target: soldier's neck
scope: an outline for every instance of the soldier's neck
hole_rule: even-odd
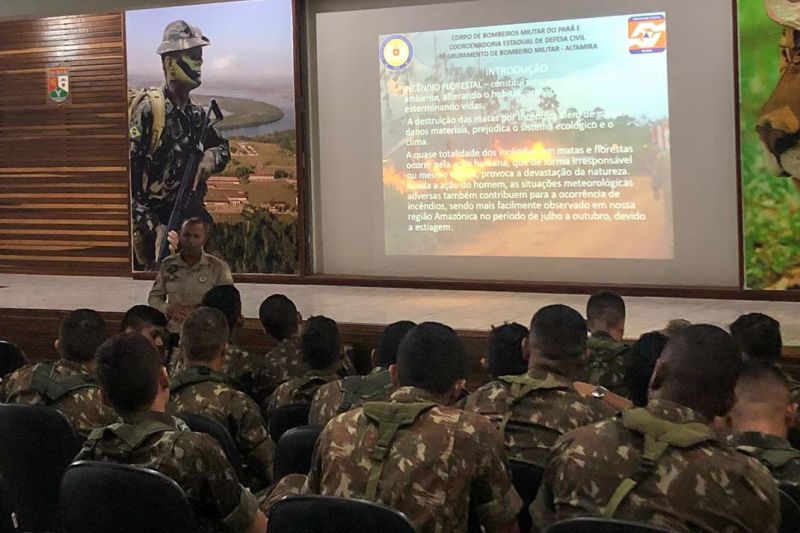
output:
[[[210,361],[187,361],[186,364],[187,368],[198,367],[206,367],[213,371],[213,372],[220,373],[222,369],[223,365],[223,357],[217,357]]]
[[[190,98],[189,94],[191,89],[179,82],[173,81],[168,81],[165,90],[167,96],[177,108],[183,110],[189,102]]]
[[[202,251],[197,252],[193,252],[181,251],[181,259],[185,262],[188,267],[192,267],[200,261],[202,256]]]
[[[779,437],[787,439],[788,429],[784,420],[780,417],[776,419],[763,418],[744,420],[734,419],[734,433],[756,432]]]

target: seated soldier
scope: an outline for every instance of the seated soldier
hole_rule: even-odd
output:
[[[306,321],[301,338],[301,351],[304,364],[309,370],[302,375],[281,384],[275,391],[270,401],[267,419],[279,407],[296,403],[311,403],[315,393],[322,385],[340,379],[336,372],[341,366],[341,340],[336,321],[322,315],[312,317]]]
[[[295,305],[290,299],[281,294],[274,294],[265,299],[261,304],[259,310],[259,317],[266,334],[277,344],[265,355],[242,351],[229,354],[222,371],[230,383],[253,398],[265,413],[272,393],[280,384],[292,378],[301,376],[307,371],[300,352],[300,333],[299,328],[302,318]]]
[[[216,420],[228,429],[238,447],[245,470],[245,479],[240,480],[253,491],[264,489],[271,481],[271,469],[274,446],[268,435],[259,407],[244,393],[227,384],[219,372],[225,355],[228,338],[228,326],[224,315],[219,310],[203,306],[188,315],[183,324],[181,334],[181,347],[185,368],[173,376],[171,381],[168,411],[178,416],[184,413],[200,415]]]
[[[585,322],[578,312],[564,305],[552,305],[541,308],[532,318],[529,338],[524,340],[523,349],[529,364],[529,373],[517,376],[504,376],[483,386],[469,396],[464,409],[487,416],[498,428],[503,436],[509,457],[544,466],[554,443],[564,432],[614,415],[617,411],[598,398],[584,397],[573,388],[573,381],[582,363],[586,348],[587,331]]]
[[[120,326],[120,332],[134,332],[146,337],[163,356],[169,355],[169,348],[165,342],[169,336],[167,329],[167,318],[162,312],[148,305],[135,305],[126,312]]]
[[[776,533],[780,519],[777,487],[766,469],[755,460],[736,451],[718,439],[711,428],[713,418],[727,414],[734,401],[734,389],[742,364],[740,353],[729,335],[714,325],[692,325],[673,334],[657,363],[646,408],[633,408],[616,417],[569,432],[558,441],[548,464],[535,503],[531,506],[534,523],[540,528],[563,519],[585,516],[612,518],[637,522],[674,531]]]
[[[0,399],[4,398],[7,403],[30,404],[42,404],[52,406],[66,416],[79,436],[85,439],[94,428],[112,423],[118,419],[113,410],[104,404],[94,375],[95,365],[95,351],[107,337],[106,324],[100,314],[91,309],[79,309],[66,314],[59,325],[59,336],[54,345],[61,358],[54,362],[49,361],[21,367],[10,375],[2,384]]]
[[[204,531],[220,531],[262,533],[266,531],[266,518],[259,509],[255,496],[239,483],[233,470],[216,441],[210,436],[189,431],[183,422],[165,413],[169,395],[169,379],[158,353],[144,337],[134,333],[122,333],[111,338],[98,349],[97,373],[104,397],[121,415],[122,422],[98,429],[92,433],[76,459],[124,463],[154,469],[171,478],[182,488],[193,508],[195,516]]]
[[[747,363],[739,377],[735,390],[736,402],[730,414],[731,428],[733,432],[728,442],[740,451],[757,459],[768,468],[780,486],[789,492],[800,502],[800,451],[792,448],[787,438],[788,431],[796,422],[797,404],[792,402],[785,377],[775,367],[751,361]]]
[[[396,365],[391,367],[392,377],[398,388],[387,402],[368,402],[362,407],[338,416],[328,423],[320,436],[307,482],[307,491],[325,495],[364,499],[385,504],[406,514],[419,532],[467,532],[468,516],[473,515],[490,532],[516,531],[515,517],[521,506],[521,500],[512,486],[500,436],[488,421],[477,415],[450,407],[463,388],[468,358],[462,343],[451,328],[437,323],[427,322],[417,326],[406,335],[400,346]]]
[[[488,337],[488,354],[484,364],[492,379],[497,379],[502,376],[523,374],[527,372],[528,364],[523,353],[523,342],[529,335],[529,329],[519,323],[505,323],[497,328],[492,327]]]
[[[587,303],[586,311],[587,323],[590,335],[587,346],[586,364],[580,380],[604,387],[623,396],[627,396],[627,392],[624,386],[624,378],[625,370],[629,363],[629,354],[628,347],[623,342],[626,315],[625,304],[621,296],[611,291],[600,291],[591,295]]]
[[[0,386],[7,376],[16,370],[28,364],[27,358],[24,352],[16,345],[7,341],[0,341]]]
[[[323,385],[318,389],[313,398],[309,416],[309,424],[323,425],[334,416],[360,406],[366,401],[386,401],[394,390],[389,369],[396,362],[397,350],[404,336],[416,325],[412,322],[408,321],[400,321],[387,325],[382,334],[378,350],[373,350],[372,354],[375,367],[368,376],[352,376]]]

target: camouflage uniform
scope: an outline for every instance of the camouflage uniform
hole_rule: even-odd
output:
[[[237,349],[236,351],[230,347],[221,372],[234,387],[250,396],[266,412],[271,395],[280,384],[292,378],[301,376],[308,371],[301,354],[299,336],[292,336],[283,340],[264,355]]]
[[[618,412],[600,399],[583,397],[573,388],[572,381],[563,376],[536,369],[522,376],[505,376],[482,387],[468,397],[464,410],[485,415],[504,435],[505,447],[510,458],[526,461],[543,467],[546,463],[553,445],[562,434],[575,428],[613,416]],[[515,383],[504,380],[526,381],[533,379],[528,383]]]
[[[167,257],[161,262],[154,284],[148,296],[148,304],[162,312],[166,312],[167,304],[201,305],[203,296],[212,288],[219,285],[232,285],[233,281],[229,267],[224,261],[210,254],[203,252],[200,261],[190,268],[184,261],[179,254],[174,254]]]
[[[627,397],[628,393],[624,385],[624,380],[627,368],[630,363],[630,349],[628,345],[614,340],[609,334],[603,331],[599,331],[592,334],[587,341],[587,350],[586,365],[578,380],[602,386],[615,393]]]
[[[273,394],[270,400],[267,412],[267,419],[278,407],[296,403],[310,403],[318,389],[325,384],[340,379],[337,374],[316,370],[310,370],[302,376],[290,379],[290,380],[279,385]]]
[[[709,421],[692,409],[665,400],[652,400],[647,407],[626,411],[620,416],[572,431],[559,440],[554,449],[535,502],[531,507],[534,523],[540,528],[559,520],[582,516],[607,517],[638,522],[679,532],[730,532],[777,533],[780,519],[777,488],[768,471],[755,460],[718,441],[708,425]],[[633,480],[632,488],[619,499],[620,490],[628,480]],[[666,440],[684,441],[666,447]],[[620,503],[613,513],[614,499]],[[648,461],[646,454],[656,457]]]
[[[233,470],[216,441],[208,435],[190,432],[183,422],[165,413],[145,412],[123,417],[123,422],[94,430],[75,460],[93,460],[136,465],[156,470],[172,479],[182,488],[193,507],[196,518],[205,531],[225,531],[236,532],[247,531],[254,518],[258,505],[255,496],[239,483]]]
[[[203,108],[189,101],[183,110],[174,105],[168,92],[165,92],[165,125],[158,144],[153,153],[149,153],[153,123],[153,113],[151,99],[146,97],[132,110],[129,123],[131,175],[131,192],[133,228],[143,235],[151,234],[157,226],[167,224],[175,201],[187,158],[197,145],[202,126]],[[221,172],[231,159],[228,141],[211,126],[205,141],[204,149],[213,153],[215,162],[212,172]],[[204,197],[207,191],[206,183],[201,181],[192,194],[182,218],[199,217],[208,222],[214,222],[211,216],[204,208]]]
[[[786,439],[778,436],[755,432],[745,432],[729,436],[728,442],[739,451],[757,459],[769,469],[775,479],[783,489],[792,494],[794,498],[800,502],[800,450],[794,449]]]
[[[39,405],[50,405],[62,413],[70,422],[78,435],[85,439],[93,429],[113,423],[118,419],[116,413],[103,402],[100,389],[93,375],[83,363],[62,359],[55,362],[47,362],[24,366],[11,373],[3,383],[0,398],[9,403]]]
[[[259,407],[245,394],[233,388],[225,382],[223,377],[204,366],[194,366],[175,375],[171,381],[168,411],[174,414],[188,413],[206,416],[219,422],[226,427],[236,443],[246,470],[243,483],[254,490],[259,490],[270,484],[274,446],[268,435]]]
[[[390,373],[387,369],[377,368],[367,376],[354,376],[322,385],[316,392],[312,400],[309,417],[309,424],[324,426],[330,419],[339,414],[360,406],[367,401],[387,401],[395,389],[391,379]]]
[[[435,404],[435,397],[423,390],[412,387],[401,387],[391,395],[391,402],[369,402],[362,407],[338,416],[328,423],[320,436],[307,482],[308,492],[351,498],[372,499],[406,513],[419,532],[466,532],[468,515],[473,514],[483,525],[497,525],[512,522],[521,506],[521,500],[511,484],[500,435],[482,416]],[[379,441],[382,433],[371,413],[393,408],[424,408],[410,424],[402,427],[384,447]],[[370,483],[371,474],[377,470],[376,482]]]

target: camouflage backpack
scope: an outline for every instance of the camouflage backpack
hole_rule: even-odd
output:
[[[625,427],[643,435],[644,443],[640,464],[632,474],[622,480],[603,509],[603,518],[613,518],[619,506],[629,493],[639,483],[656,470],[658,460],[669,447],[688,448],[704,442],[718,440],[711,428],[705,424],[697,422],[687,423],[675,423],[656,417],[644,408],[635,408],[621,413],[622,422]]]
[[[129,123],[135,110],[145,97],[150,99],[153,117],[152,132],[147,152],[149,154],[153,154],[159,142],[165,126],[166,116],[166,107],[165,96],[162,88],[158,87],[154,87],[147,89],[128,89],[128,115]]]
[[[514,407],[530,394],[536,391],[543,390],[572,390],[571,386],[559,382],[550,376],[543,380],[534,378],[528,374],[514,375],[502,376],[497,379],[510,385],[509,393],[506,401],[507,405],[507,411],[504,415],[500,424],[499,430],[505,442],[506,429],[512,417]]]
[[[221,376],[217,374],[207,367],[201,366],[181,371],[171,379],[170,386],[170,392],[173,393],[186,386],[207,381],[226,383],[225,379]]]
[[[31,383],[31,389],[45,398],[48,404],[52,404],[71,392],[85,388],[100,388],[97,384],[86,376],[80,374],[76,374],[68,376],[62,376],[57,379],[54,374],[54,364],[50,362],[36,364],[33,371]]]
[[[108,426],[96,428],[90,433],[85,446],[92,449],[103,437],[107,432],[113,434],[126,445],[127,452],[134,452],[146,439],[152,435],[170,431],[176,431],[176,429],[162,422],[152,420],[148,420],[142,423],[134,425],[123,423],[116,423]]]
[[[373,463],[369,471],[368,481],[365,493],[365,500],[376,501],[378,483],[385,463],[388,458],[392,443],[396,434],[401,428],[413,425],[421,415],[437,405],[429,402],[407,403],[383,402],[368,402],[363,407],[364,414],[372,422],[378,425],[378,440],[371,455]]]
[[[391,376],[388,370],[377,374],[365,376],[351,376],[343,379],[341,383],[341,390],[343,394],[343,399],[336,411],[337,415],[348,411],[364,401],[368,401],[373,398],[385,389],[391,384]]]

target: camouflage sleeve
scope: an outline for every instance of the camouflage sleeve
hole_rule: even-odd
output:
[[[107,406],[102,399],[100,389],[95,387],[81,389],[62,399],[54,406],[69,419],[78,435],[85,439],[96,428],[106,426],[117,422],[117,416],[113,409]]]
[[[266,411],[266,417],[268,421],[271,418],[272,414],[278,407],[291,403],[291,396],[288,383],[282,383],[273,393],[269,399]]]
[[[544,472],[538,492],[534,500],[529,509],[533,524],[533,531],[540,531],[556,521],[556,513],[554,501],[553,484],[554,478],[560,470],[563,459],[562,454],[567,446],[563,437],[556,442],[556,443]]]
[[[303,474],[290,474],[280,479],[272,488],[259,494],[259,508],[267,514],[271,506],[279,501],[291,496],[303,494],[304,489],[307,476]]]
[[[321,433],[315,445],[310,468],[302,493],[311,494],[321,494],[322,460],[322,454],[327,450],[331,443],[331,425],[328,423]]]
[[[234,397],[232,408],[237,417],[238,430],[234,436],[236,440],[238,448],[242,451],[243,459],[248,469],[264,484],[260,486],[265,486],[272,482],[272,460],[274,453],[274,445],[270,439],[259,408],[254,401],[243,393]]]
[[[522,501],[513,486],[507,464],[503,442],[499,433],[488,421],[476,416],[472,422],[476,431],[472,435],[474,442],[473,447],[479,455],[475,458],[478,465],[475,479],[473,479],[470,502],[480,523],[486,526],[506,524],[514,520],[522,505]]]
[[[337,411],[343,400],[343,396],[340,385],[341,381],[335,381],[324,385],[317,390],[312,400],[309,415],[309,423],[313,425],[318,425],[323,426],[338,413]]]
[[[163,313],[166,313],[167,303],[167,293],[163,273],[163,268],[160,267],[153,285],[148,295],[148,305],[157,309]]]
[[[185,437],[175,442],[175,448],[184,447],[183,456],[188,464],[190,461],[195,469],[203,474],[203,487],[200,494],[195,495],[204,510],[217,515],[217,519],[224,525],[226,531],[235,532],[248,531],[258,510],[258,504],[254,495],[240,484],[230,464],[216,441],[207,435],[187,432]],[[199,454],[196,460],[191,461],[193,453]]]
[[[231,159],[229,142],[227,138],[221,134],[213,127],[211,127],[208,132],[205,144],[206,152],[210,152],[214,155],[215,161],[215,165],[212,172],[221,172],[226,166]]]

